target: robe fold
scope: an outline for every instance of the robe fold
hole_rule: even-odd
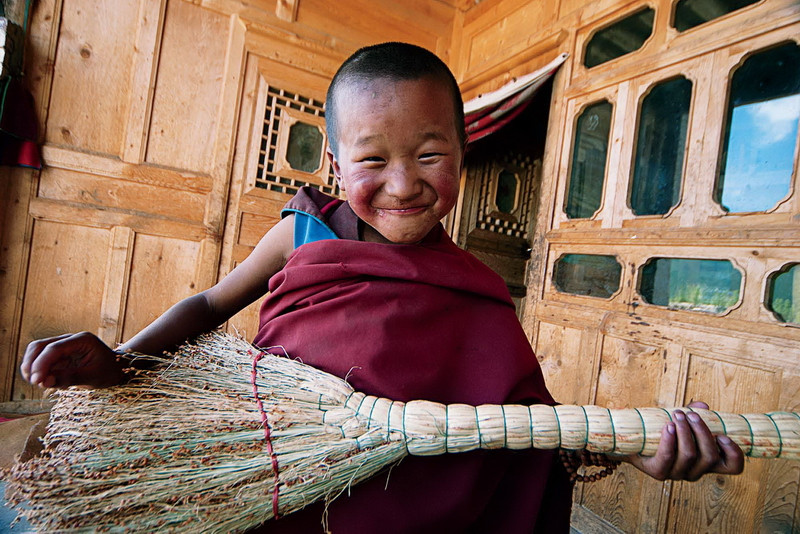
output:
[[[445,403],[554,403],[544,383],[539,364],[517,318],[513,302],[502,279],[473,256],[457,247],[439,224],[421,244],[409,245],[371,243],[345,239],[328,239],[302,245],[293,252],[284,268],[270,279],[270,293],[262,306],[256,345],[264,347],[280,345],[289,356],[347,380],[356,390],[400,401],[422,399]],[[354,487],[328,505],[327,528],[335,534],[368,533],[481,532],[568,532],[572,488],[554,451],[493,451],[469,452],[436,457],[409,457],[383,475]],[[318,504],[262,526],[263,532],[322,532],[323,505]]]

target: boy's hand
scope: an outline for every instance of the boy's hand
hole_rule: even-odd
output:
[[[32,384],[45,388],[53,387],[62,388],[74,385],[83,385],[98,388],[111,386],[122,382],[124,378],[123,369],[126,363],[119,360],[118,355],[94,335],[88,332],[68,334],[31,342],[26,349],[20,369],[24,378]]]
[[[744,455],[740,447],[726,436],[715,437],[697,414],[691,413],[685,414],[677,410],[673,415],[673,422],[667,423],[662,430],[661,440],[655,456],[645,457],[638,455],[630,455],[624,459],[643,472],[659,480],[682,480],[695,481],[707,473],[738,474],[742,472],[744,463]],[[696,408],[709,409],[705,403],[697,402],[688,405]]]

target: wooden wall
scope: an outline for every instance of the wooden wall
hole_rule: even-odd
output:
[[[35,2],[27,59],[28,82],[37,104],[46,168],[41,172],[1,169],[0,200],[0,401],[39,398],[17,375],[20,354],[30,340],[69,331],[91,330],[111,344],[126,339],[179,299],[211,285],[245,257],[276,218],[289,193],[262,180],[260,145],[265,126],[265,109],[275,91],[321,102],[329,79],[342,59],[359,46],[394,39],[417,43],[437,52],[456,71],[466,99],[497,87],[514,77],[542,66],[564,51],[571,55],[555,79],[525,304],[520,313],[558,401],[609,405],[679,405],[700,397],[722,411],[800,410],[800,330],[775,323],[759,304],[763,276],[783,263],[800,259],[800,211],[796,168],[793,200],[774,214],[721,218],[703,192],[712,179],[723,111],[718,87],[745,53],[781,39],[797,39],[800,10],[795,0],[764,0],[708,28],[680,37],[668,28],[671,0],[411,0],[397,3],[390,0],[264,0],[253,4],[236,0],[43,0]],[[781,461],[749,461],[743,477],[707,477],[699,484],[659,483],[624,468],[608,481],[576,489],[575,527],[584,532],[787,532],[800,528],[800,467]],[[638,98],[654,80],[685,70],[698,86],[687,170],[693,177],[674,216],[637,222],[622,202],[628,179]],[[710,248],[740,265],[748,279],[741,304],[722,318],[646,305],[636,293],[636,269],[654,253],[692,256]],[[601,214],[588,221],[568,221],[562,210],[575,113],[601,93],[614,99],[618,112]],[[595,29],[646,3],[657,10],[656,33],[640,54],[588,71],[580,65],[582,45]],[[612,253],[624,261],[622,290],[607,301],[559,293],[551,282],[554,262],[563,253]],[[255,305],[232,320],[229,327],[251,335],[257,321]]]
[[[111,345],[130,337],[176,301],[211,285],[250,251],[259,237],[277,220],[277,211],[289,195],[254,189],[250,165],[253,153],[249,146],[259,88],[274,83],[324,101],[324,90],[337,65],[357,47],[387,39],[412,41],[448,56],[456,3],[351,1],[335,5],[316,0],[260,2],[253,6],[236,1],[128,0],[122,1],[44,0],[34,3],[26,60],[27,80],[37,105],[45,165],[41,173],[18,169],[3,169],[3,217],[0,273],[0,401],[30,399],[42,395],[25,384],[17,372],[21,353],[29,341],[65,332],[91,330]]]
[[[783,266],[800,261],[800,181],[797,149],[790,197],[767,213],[725,214],[712,197],[722,137],[727,89],[733,70],[750,53],[780,42],[799,42],[800,4],[792,0],[766,0],[681,34],[670,26],[673,1],[508,2],[481,4],[466,14],[461,32],[458,68],[467,97],[501,84],[503,79],[537,67],[563,51],[571,55],[555,79],[543,167],[539,215],[536,225],[523,320],[554,395],[560,402],[621,407],[644,405],[679,406],[700,398],[720,410],[740,413],[800,409],[800,328],[777,320],[763,305],[766,277]],[[800,530],[798,495],[800,468],[794,462],[749,460],[741,477],[706,476],[700,483],[657,482],[625,466],[610,479],[576,488],[573,526],[582,532],[794,532]],[[654,83],[679,75],[689,78],[694,84],[681,202],[665,216],[636,217],[626,203],[640,101]],[[722,314],[674,310],[646,303],[638,292],[638,269],[653,257],[729,259],[744,276],[740,302]],[[604,98],[615,105],[601,209],[589,219],[568,219],[563,208],[568,184],[576,116],[585,106]],[[622,265],[621,288],[608,299],[566,294],[552,283],[555,261],[567,254],[609,254]],[[653,34],[639,51],[589,70],[581,64],[585,45],[594,32],[646,5],[656,11]],[[505,73],[497,82],[483,82],[487,72]],[[522,31],[522,26],[533,20],[544,22]]]

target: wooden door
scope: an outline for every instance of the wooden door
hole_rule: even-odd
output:
[[[44,169],[40,172],[17,170],[10,173],[3,235],[0,348],[0,386],[4,400],[37,398],[42,393],[29,387],[17,373],[21,353],[29,341],[66,332],[90,330],[112,345],[133,335],[176,301],[214,283],[217,274],[241,73],[243,26],[230,18],[185,2],[48,0],[34,2],[26,70],[42,127]]]
[[[796,126],[779,131],[782,116],[798,117],[791,90],[775,89],[771,96],[755,97],[746,82],[770,86],[764,68],[780,54],[797,57],[800,8],[794,1],[762,1],[690,28],[678,29],[675,3],[665,1],[623,4],[589,13],[576,30],[571,58],[558,75],[543,170],[542,203],[533,253],[525,319],[553,395],[561,402],[621,407],[642,406],[680,406],[701,398],[718,410],[742,413],[800,409],[800,338],[794,282],[800,263],[800,207]],[[784,460],[748,460],[741,477],[707,476],[697,483],[657,482],[624,465],[614,477],[576,488],[574,526],[580,532],[793,532],[800,528],[798,509],[799,466]],[[781,178],[764,175],[758,162],[734,179],[735,163],[729,163],[728,180],[738,183],[742,205],[727,197],[721,176],[723,163],[743,161],[748,148],[782,136],[790,149],[782,149]],[[744,111],[736,107],[771,99],[781,112],[749,126],[743,143],[730,133]],[[588,48],[604,39],[633,46],[629,51],[593,64]],[[637,27],[651,25],[642,38],[624,30],[611,40],[605,30],[634,15]],[[653,168],[667,169],[675,179],[669,186],[653,177]]]

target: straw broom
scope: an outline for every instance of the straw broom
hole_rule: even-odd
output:
[[[615,454],[654,454],[662,427],[670,418],[670,411],[660,408],[611,410],[597,406],[443,405],[426,401],[396,402],[353,391],[345,381],[294,360],[262,353],[241,339],[214,332],[182,347],[174,357],[140,356],[155,364],[149,371],[141,371],[127,384],[100,390],[72,388],[58,392],[41,456],[17,465],[7,473],[7,500],[41,531],[74,532],[92,530],[126,531],[239,532],[317,501],[330,499],[409,455],[433,455],[477,449],[568,448]],[[727,434],[751,457],[800,459],[800,414],[786,412],[740,415],[695,409],[714,434]]]

